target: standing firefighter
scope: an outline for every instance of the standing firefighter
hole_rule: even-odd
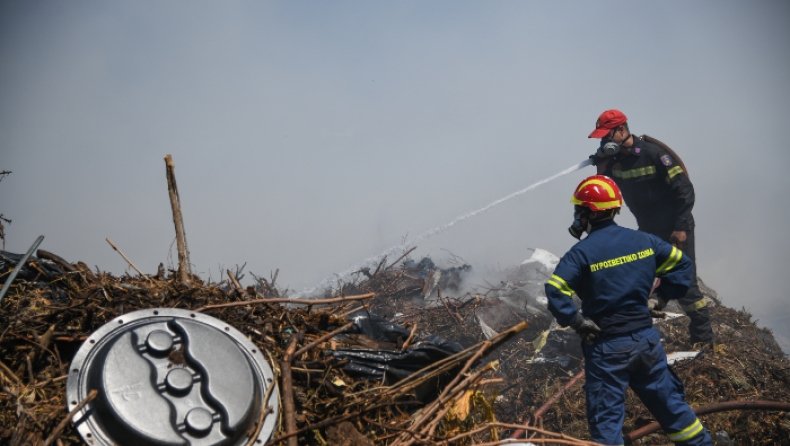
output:
[[[691,344],[702,342],[710,344],[714,342],[709,309],[697,283],[696,274],[694,223],[692,212],[695,200],[694,190],[683,164],[671,150],[660,142],[647,136],[640,137],[630,133],[626,116],[618,110],[607,110],[601,114],[596,123],[596,128],[588,137],[601,139],[601,147],[592,158],[597,167],[597,173],[611,177],[621,189],[625,202],[637,220],[639,230],[652,234],[682,250],[692,261],[692,284],[687,293],[679,299],[679,303],[690,319],[689,330]],[[666,304],[665,300],[661,297],[659,303]]]
[[[571,200],[575,205],[574,221],[570,233],[579,239],[585,231],[589,235],[577,243],[563,256],[545,287],[550,310],[560,325],[573,327],[584,341],[582,347],[585,360],[587,417],[592,440],[609,445],[623,445],[622,428],[625,412],[625,391],[629,386],[647,407],[673,442],[685,445],[712,445],[710,436],[686,402],[683,385],[668,365],[658,332],[653,327],[648,298],[656,276],[661,278],[660,291],[669,299],[682,297],[691,285],[693,268],[691,260],[677,248],[652,235],[618,226],[613,220],[624,202],[616,182],[605,176],[597,175],[585,179],[577,188]],[[582,312],[578,311],[571,298],[574,292],[581,298]]]

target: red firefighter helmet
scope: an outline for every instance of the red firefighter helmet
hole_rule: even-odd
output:
[[[609,177],[602,175],[595,175],[589,177],[582,181],[576,189],[571,199],[571,203],[589,208],[593,211],[600,211],[618,208],[623,206],[623,200],[621,192],[616,183]]]

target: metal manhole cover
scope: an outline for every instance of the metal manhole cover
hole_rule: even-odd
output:
[[[277,419],[279,397],[272,371],[262,352],[240,332],[222,321],[202,314],[180,309],[149,309],[126,314],[111,321],[92,334],[79,349],[73,360],[67,383],[68,410],[72,410],[93,389],[98,389],[99,396],[74,417],[76,428],[86,442],[95,445],[242,445],[254,440],[256,445],[265,443],[271,435]],[[256,440],[252,439],[262,415],[264,395],[273,384],[267,404],[274,409],[266,416]]]

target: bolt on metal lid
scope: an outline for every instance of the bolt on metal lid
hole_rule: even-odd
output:
[[[87,443],[100,446],[157,444],[164,446],[189,445],[202,446],[225,445],[244,445],[255,439],[255,444],[264,444],[273,432],[277,418],[279,398],[273,373],[262,352],[240,332],[222,321],[202,314],[180,309],[151,309],[138,311],[117,317],[92,334],[80,348],[72,361],[67,384],[68,410],[72,409],[94,389],[99,389],[99,396],[74,417],[75,427]],[[266,404],[274,409],[261,420],[265,412],[264,401],[267,392],[271,393]]]

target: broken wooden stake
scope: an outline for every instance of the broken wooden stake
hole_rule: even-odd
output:
[[[174,164],[171,155],[168,154],[164,159],[166,164],[166,174],[171,205],[176,234],[177,247],[179,260],[177,274],[178,279],[182,282],[189,283],[191,272],[191,266],[187,244],[183,220],[181,212],[180,199],[178,192],[174,170]]]

